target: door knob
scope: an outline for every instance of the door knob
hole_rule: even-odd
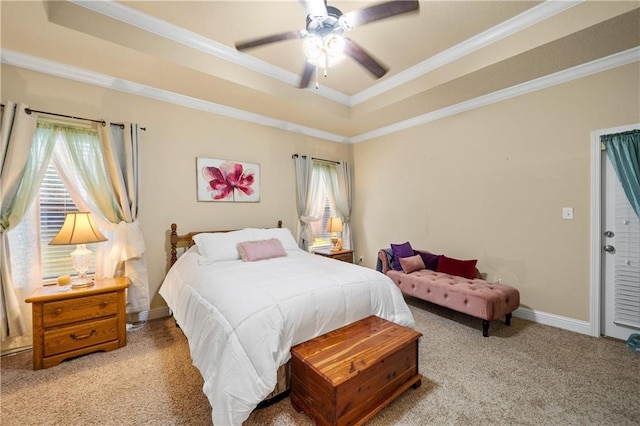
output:
[[[609,253],[614,253],[615,251],[615,247],[610,245],[606,245],[603,247],[604,251],[605,251]]]
[[[604,231],[604,236],[608,238],[611,238],[615,236],[614,232],[610,231],[606,231],[605,233]]]

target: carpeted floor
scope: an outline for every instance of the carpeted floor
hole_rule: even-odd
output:
[[[410,389],[367,424],[374,425],[640,425],[640,354],[625,347],[624,342],[586,336],[514,318],[511,327],[492,322],[489,339],[481,336],[481,321],[411,298],[409,302],[419,330],[424,336],[420,342],[420,371],[424,377],[421,388]],[[30,351],[1,358],[0,423],[5,426],[23,425],[211,425],[210,405],[203,393],[201,376],[191,364],[186,340],[170,318],[149,322],[140,329],[128,332],[128,346],[112,352],[87,355],[45,370],[32,371]],[[313,425],[305,415],[295,412],[287,398],[271,406],[254,412],[244,425]]]

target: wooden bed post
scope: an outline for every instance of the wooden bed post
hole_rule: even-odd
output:
[[[171,248],[171,253],[170,266],[172,266],[177,260],[177,244],[178,240],[177,229],[177,224],[172,222],[171,227],[171,234],[170,238]]]

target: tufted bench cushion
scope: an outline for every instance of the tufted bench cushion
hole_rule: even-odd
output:
[[[482,319],[483,323],[483,335],[488,336],[489,321],[496,320],[505,315],[507,326],[510,322],[511,313],[519,307],[520,301],[519,291],[511,286],[493,283],[478,278],[469,279],[427,269],[419,270],[408,274],[384,267],[386,275],[390,277],[403,293],[439,305]]]

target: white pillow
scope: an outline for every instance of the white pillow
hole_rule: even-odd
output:
[[[237,249],[237,245],[242,242],[254,240],[248,228],[236,231],[216,233],[201,233],[194,236],[193,239],[198,248],[200,254],[209,259],[214,261],[229,260],[239,260],[240,256]]]
[[[300,250],[296,241],[291,232],[288,228],[251,228],[250,231],[253,237],[252,240],[266,240],[274,238],[279,239],[285,251],[293,251]]]

